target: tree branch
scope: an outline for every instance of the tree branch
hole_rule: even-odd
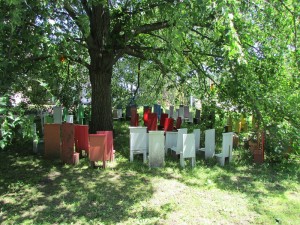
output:
[[[83,8],[88,16],[90,19],[91,17],[92,11],[91,10],[88,5],[88,4],[87,0],[81,0],[81,1]]]
[[[68,3],[64,2],[64,8],[72,19],[73,19],[75,23],[83,34],[85,34],[83,25],[79,22],[78,18],[75,12],[72,8]]]
[[[88,69],[90,69],[90,64],[89,64],[81,59],[82,58],[74,58],[70,56],[66,56],[66,58],[70,59],[72,61],[80,64],[84,66]]]
[[[169,27],[170,27],[170,25],[168,21],[164,21],[162,22],[158,22],[150,24],[146,24],[141,26],[134,30],[133,35],[136,36],[142,33],[147,33],[158,30],[163,29]]]

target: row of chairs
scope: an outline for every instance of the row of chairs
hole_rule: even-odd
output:
[[[229,163],[232,159],[233,133],[231,132],[227,133],[223,133],[222,153],[215,154],[215,129],[210,129],[205,131],[205,147],[200,149],[200,129],[194,129],[193,133],[187,134],[187,128],[182,128],[175,132],[162,132],[161,134],[163,138],[163,144],[157,146],[161,149],[159,154],[162,156],[161,152],[167,153],[169,149],[175,154],[180,156],[180,163],[182,167],[185,167],[185,158],[190,158],[192,166],[195,166],[196,158],[196,151],[202,151],[205,155],[205,159],[213,157],[216,157],[220,165],[224,166],[226,158],[229,158]],[[134,154],[143,154],[143,162],[145,163],[147,160],[147,154],[152,154],[150,151],[152,143],[156,143],[148,140],[149,139],[150,131],[147,133],[147,127],[130,127],[130,161],[133,161]]]
[[[63,123],[61,124],[45,124],[44,139],[45,152],[44,153],[45,157],[51,159],[57,158],[61,158],[63,163],[72,164],[77,164],[80,156],[84,150],[92,164],[97,161],[103,161],[103,167],[105,168],[107,160],[114,161],[114,156],[113,131],[99,131],[95,134],[88,134],[88,125],[82,125],[70,123]]]

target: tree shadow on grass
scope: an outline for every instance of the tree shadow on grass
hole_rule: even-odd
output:
[[[87,166],[88,162],[83,160],[79,165],[74,167],[68,166],[64,166],[58,161],[39,160],[32,166],[25,162],[34,160],[24,156],[23,161],[18,157],[6,155],[8,159],[6,166],[1,166],[2,169],[10,165],[9,176],[1,177],[1,185],[5,184],[6,187],[2,190],[0,200],[1,211],[0,218],[0,222],[9,221],[17,224],[26,222],[38,224],[47,223],[96,223],[113,224],[139,218],[143,220],[157,221],[162,215],[163,211],[158,209],[148,208],[144,209],[140,206],[140,202],[147,201],[153,195],[153,189],[151,183],[144,177],[130,171],[126,173],[99,169],[92,169]],[[21,180],[22,179],[21,185],[12,189],[12,184],[16,182],[16,177]],[[15,162],[19,159],[18,166],[14,166]]]

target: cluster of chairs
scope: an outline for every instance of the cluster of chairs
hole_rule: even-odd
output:
[[[220,165],[224,166],[226,157],[230,161],[232,160],[233,140],[233,132],[223,133],[222,153],[215,154],[215,129],[205,130],[205,147],[200,149],[200,136],[201,134],[200,129],[194,129],[193,133],[188,133],[186,128],[182,128],[175,131],[147,131],[147,127],[129,127],[130,133],[130,161],[132,162],[135,154],[143,154],[143,162],[146,163],[148,157],[150,166],[164,166],[164,159],[169,149],[174,154],[178,155],[180,159],[180,165],[185,168],[185,159],[190,159],[192,168],[196,163],[196,155],[197,151],[204,152],[205,159],[213,157],[216,157]]]
[[[47,121],[47,115],[42,116],[42,125],[44,136],[44,156],[49,159],[60,158],[64,164],[77,164],[81,156],[83,156],[83,151],[88,158],[93,166],[98,161],[102,161],[104,169],[106,166],[106,161],[113,161],[115,152],[113,141],[113,131],[99,131],[95,134],[89,134],[89,125],[73,124],[73,116],[65,117],[64,109],[61,107],[53,107],[53,117],[54,121]],[[84,118],[83,108],[79,108],[77,118]],[[33,151],[37,153],[37,145],[34,141]],[[36,137],[36,126],[34,126],[33,131]]]

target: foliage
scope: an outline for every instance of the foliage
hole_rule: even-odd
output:
[[[0,149],[8,149],[8,148],[12,149],[18,146],[25,146],[25,143],[32,140],[34,133],[32,132],[33,118],[24,115],[24,110],[20,107],[13,107],[9,106],[9,97],[2,97],[0,100],[0,109],[2,113],[2,116],[0,120],[1,124],[1,130]]]

